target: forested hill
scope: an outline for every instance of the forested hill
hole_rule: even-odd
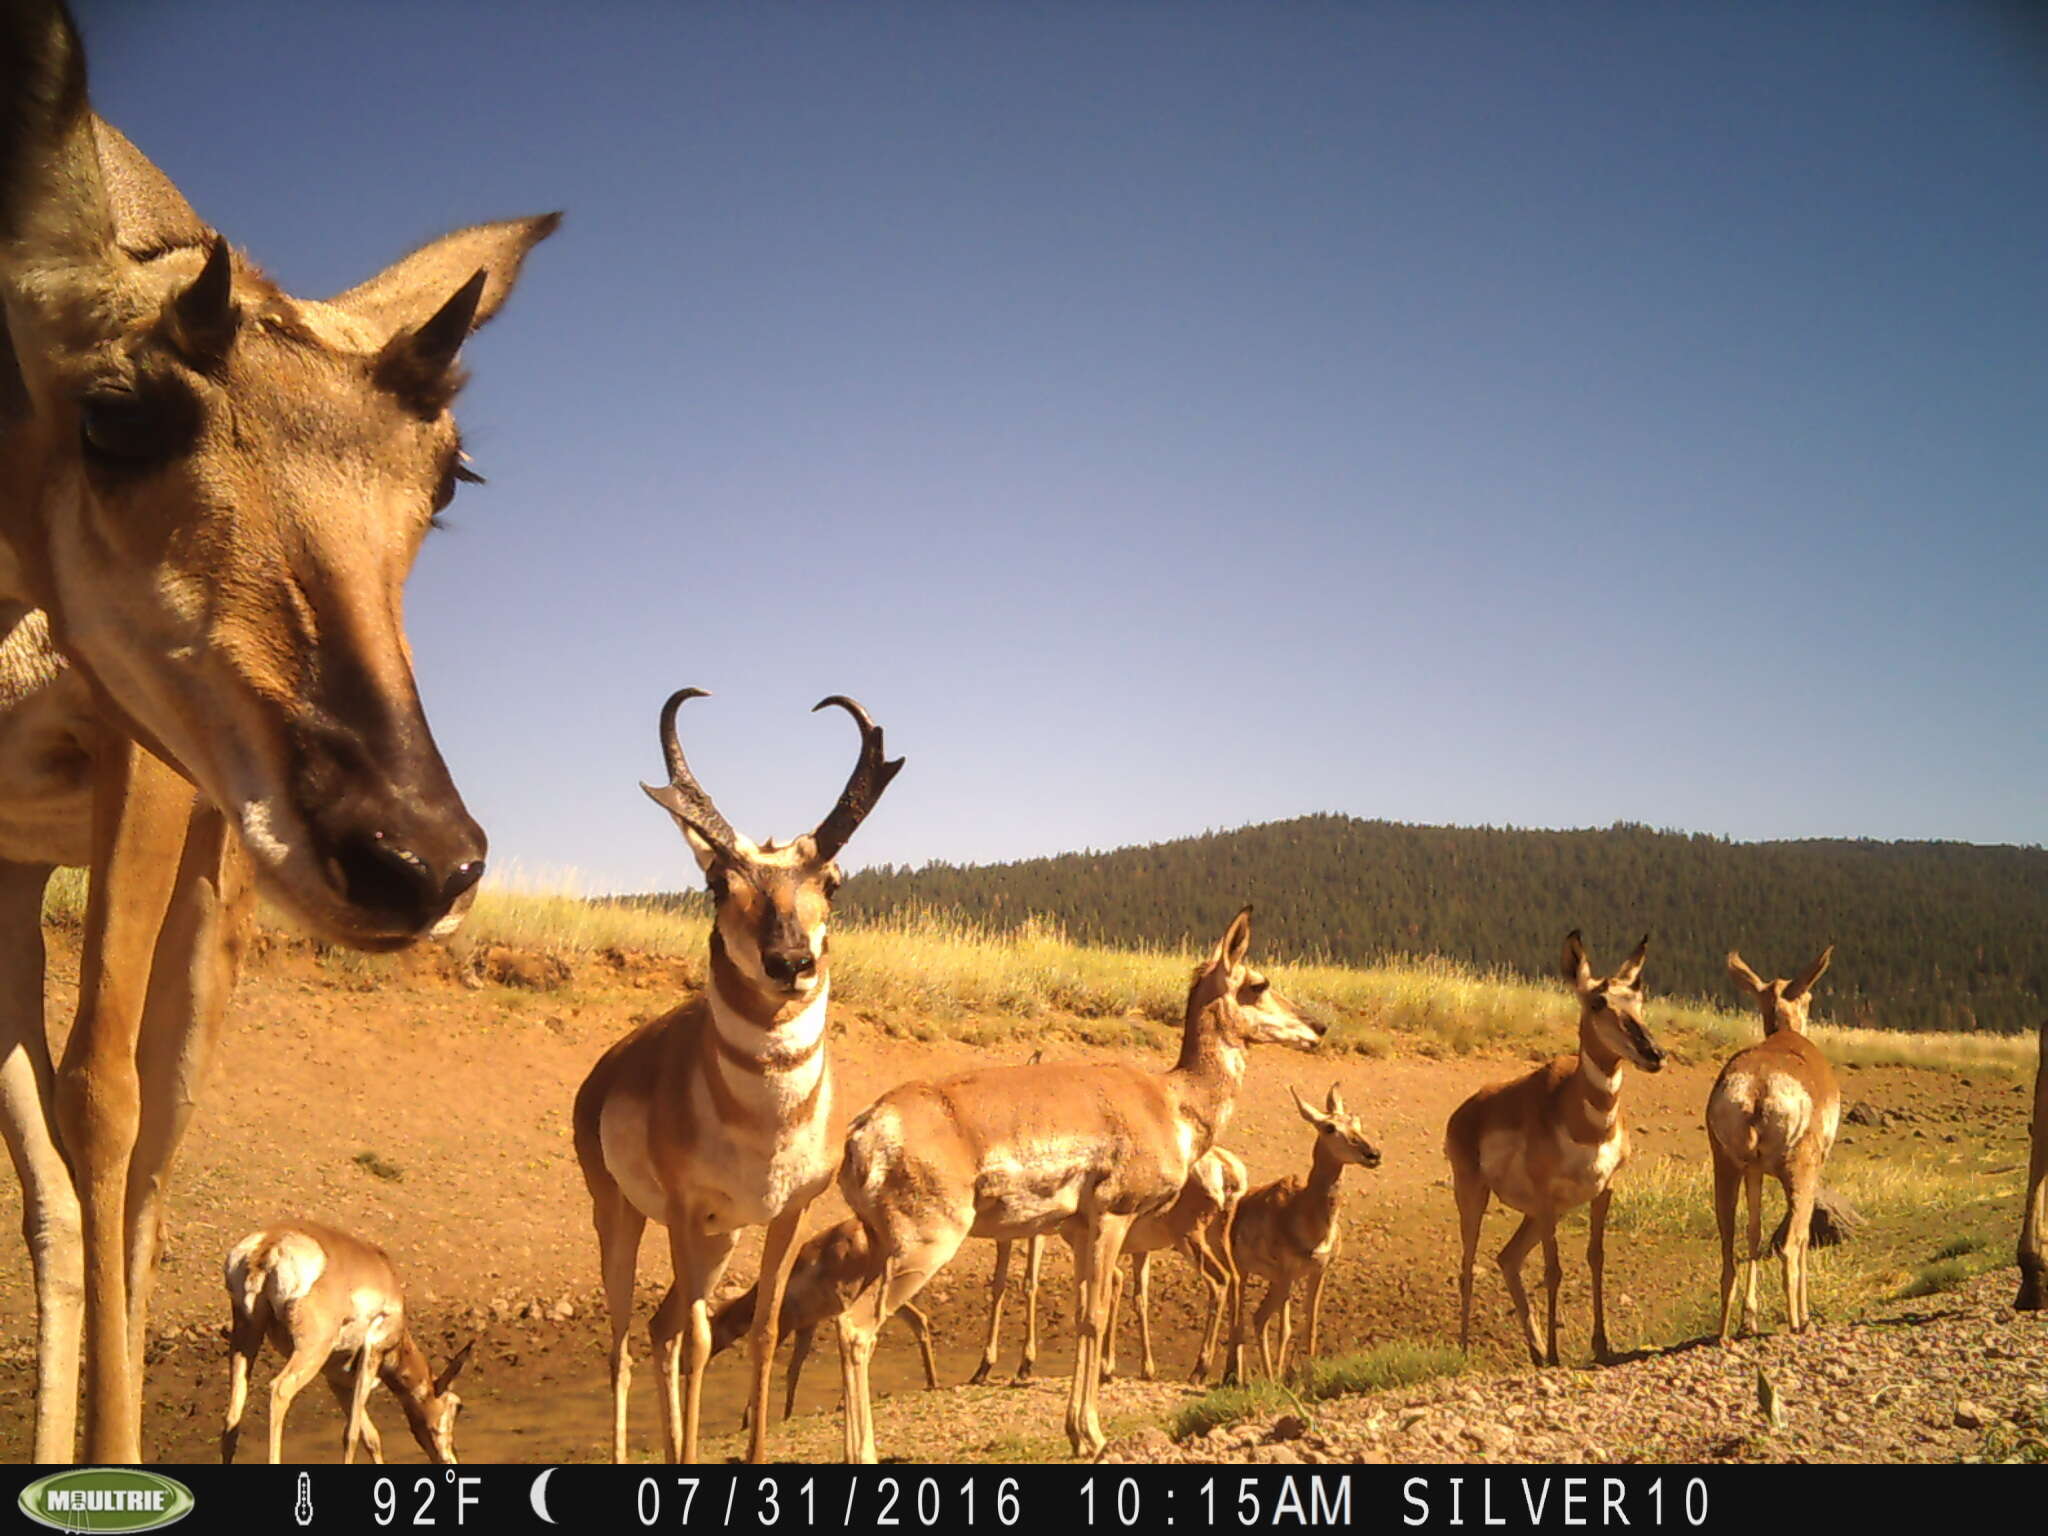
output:
[[[1832,970],[1817,992],[1816,1017],[1896,1028],[2033,1029],[2048,1005],[2048,851],[2029,847],[1830,840],[1748,843],[1620,825],[1605,830],[1558,831],[1416,826],[1321,815],[1145,846],[987,866],[868,869],[848,880],[838,903],[843,915],[874,919],[924,908],[1003,928],[1037,916],[1059,921],[1073,938],[1129,947],[1210,941],[1242,901],[1256,903],[1260,955],[1359,962],[1395,955],[1439,955],[1534,976],[1553,974],[1564,932],[1582,928],[1597,966],[1618,961],[1646,929],[1653,937],[1645,978],[1652,990],[1730,998],[1723,956],[1736,947],[1762,976],[1794,975],[1828,941],[1837,945]]]

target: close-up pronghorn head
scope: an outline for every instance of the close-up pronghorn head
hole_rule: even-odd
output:
[[[469,473],[451,412],[463,342],[506,302],[528,250],[556,227],[553,215],[481,225],[446,236],[325,302],[291,298],[198,216],[167,177],[89,107],[79,35],[55,0],[0,0],[0,593],[47,610],[55,645],[91,680],[106,720],[185,772],[231,818],[269,894],[323,935],[364,948],[391,948],[453,923],[481,876],[486,842],[452,783],[419,704],[403,618],[403,587],[427,531]]]
[[[1750,994],[1760,1011],[1767,1036],[1785,1030],[1803,1034],[1808,1026],[1812,989],[1831,962],[1832,948],[1829,944],[1796,982],[1780,978],[1766,983],[1744,962],[1738,952],[1731,951],[1727,958],[1727,967],[1733,981]]]
[[[1573,987],[1581,1003],[1581,1034],[1588,1032],[1611,1057],[1631,1062],[1649,1072],[1661,1071],[1666,1055],[1648,1030],[1643,1013],[1646,997],[1638,983],[1650,938],[1646,934],[1626,961],[1610,977],[1595,978],[1578,929],[1566,936],[1561,964],[1562,975]]]
[[[1317,1133],[1318,1143],[1337,1165],[1354,1165],[1369,1169],[1378,1168],[1381,1162],[1381,1153],[1366,1135],[1358,1118],[1347,1111],[1337,1085],[1332,1084],[1321,1111],[1305,1100],[1291,1084],[1289,1089],[1299,1114]]]
[[[670,780],[666,786],[641,785],[644,791],[674,817],[705,876],[714,905],[712,960],[714,981],[726,967],[771,1006],[811,998],[824,990],[828,959],[828,932],[833,898],[842,880],[835,859],[905,762],[886,759],[883,732],[856,701],[836,694],[821,701],[813,711],[836,705],[851,714],[861,731],[859,759],[834,807],[814,830],[784,842],[754,843],[733,828],[697,782],[684,757],[676,732],[676,711],[689,699],[707,696],[704,690],[688,687],[669,697],[661,711],[659,733]]]
[[[1230,1044],[1271,1043],[1313,1048],[1326,1032],[1327,1025],[1304,1016],[1271,985],[1269,978],[1249,965],[1247,957],[1251,938],[1251,906],[1237,913],[1209,957],[1197,967],[1188,1005],[1191,1015],[1214,1008],[1219,1031]]]

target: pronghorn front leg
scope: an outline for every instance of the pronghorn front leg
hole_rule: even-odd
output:
[[[85,1256],[85,1456],[95,1463],[131,1463],[141,1460],[139,1383],[129,1348],[125,1190],[141,1117],[137,1050],[151,956],[172,893],[193,793],[172,771],[127,740],[103,739],[94,766],[92,877],[87,904],[77,1017],[57,1081],[57,1106],[63,1140],[71,1155],[80,1198]]]
[[[141,1100],[138,1137],[131,1156],[126,1195],[128,1309],[131,1370],[141,1380],[149,1301],[157,1267],[162,1205],[173,1158],[188,1125],[234,987],[253,894],[246,860],[220,812],[205,802],[194,803],[173,892],[155,948],[137,1052]]]
[[[700,1213],[687,1206],[671,1213],[669,1231],[674,1283],[651,1325],[655,1355],[661,1366],[667,1448],[671,1463],[697,1463],[703,1375],[712,1350],[708,1300],[725,1268],[736,1239],[729,1233],[702,1233]],[[755,1433],[759,1433],[766,1402],[755,1401]],[[772,1344],[776,1311],[766,1311]]]
[[[45,956],[40,912],[50,867],[0,862],[0,1012],[0,1126],[23,1191],[22,1230],[28,1246],[35,1284],[37,1376],[33,1457],[39,1463],[71,1462],[75,1453],[82,1291],[82,1252],[78,1197],[57,1135],[54,1078],[44,1018]]]
[[[786,1209],[767,1224],[757,1290],[752,1345],[753,1385],[748,1460],[755,1465],[766,1461],[767,1411],[783,1298],[796,1250],[796,1236],[811,1197],[792,1200]],[[792,1361],[792,1400],[797,1361]],[[708,1357],[708,1323],[705,1349]]]
[[[1593,1321],[1591,1344],[1595,1361],[1605,1363],[1612,1354],[1606,1327],[1604,1308],[1604,1234],[1612,1197],[1611,1186],[1594,1197],[1590,1205],[1587,1256],[1591,1278]]]

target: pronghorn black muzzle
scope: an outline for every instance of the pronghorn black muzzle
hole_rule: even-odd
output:
[[[345,941],[367,948],[398,947],[423,936],[470,898],[485,869],[486,835],[468,813],[421,717],[367,732],[355,732],[328,723],[299,733],[292,785],[296,811],[312,843],[315,864],[325,877]]]

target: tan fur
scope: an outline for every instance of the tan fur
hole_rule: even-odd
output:
[[[306,1221],[262,1228],[238,1242],[228,1256],[225,1275],[231,1306],[229,1337],[230,1392],[221,1442],[222,1464],[232,1463],[247,1402],[250,1373],[267,1337],[285,1360],[272,1382],[269,1415],[269,1461],[281,1462],[284,1422],[293,1400],[316,1373],[322,1375],[347,1415],[342,1461],[352,1463],[359,1444],[381,1465],[381,1441],[366,1409],[371,1391],[381,1381],[402,1405],[415,1438],[430,1460],[443,1465],[456,1464],[452,1430],[462,1401],[450,1388],[474,1346],[466,1345],[436,1379],[406,1322],[403,1291],[386,1251],[334,1228]]]
[[[1094,1454],[1104,1443],[1097,1406],[1102,1349],[1117,1259],[1133,1221],[1164,1210],[1178,1198],[1194,1165],[1227,1124],[1242,1077],[1245,1048],[1258,1040],[1310,1045],[1323,1031],[1305,1021],[1245,962],[1251,931],[1248,908],[1233,922],[1190,988],[1179,1063],[1163,1075],[1120,1064],[1001,1067],[893,1089],[854,1119],[847,1134],[839,1188],[883,1254],[883,1277],[839,1317],[849,1461],[873,1461],[877,1455],[866,1370],[880,1324],[928,1283],[969,1236],[1017,1239],[1058,1232],[1075,1254],[1079,1344],[1065,1427],[1076,1454]]]
[[[647,792],[674,815],[712,890],[714,909],[707,990],[607,1050],[580,1087],[573,1111],[575,1148],[592,1201],[611,1326],[614,1461],[627,1460],[626,1411],[631,1371],[628,1342],[638,1247],[649,1220],[668,1231],[674,1278],[649,1327],[660,1370],[665,1449],[671,1461],[696,1461],[703,1373],[715,1346],[709,1306],[741,1228],[766,1226],[758,1306],[753,1328],[750,1460],[765,1461],[771,1366],[802,1215],[834,1175],[838,1151],[829,1138],[833,1079],[827,1042],[830,896],[841,878],[831,855],[902,764],[882,760],[882,733],[853,701],[840,700],[862,727],[862,755],[839,804],[817,831],[785,845],[756,845],[734,833],[689,773],[673,733],[676,708],[700,690],[681,690],[662,709],[661,733],[673,783]]]
[[[859,1221],[851,1216],[811,1237],[799,1250],[790,1271],[777,1330],[777,1340],[794,1335],[782,1416],[786,1421],[793,1413],[802,1367],[813,1347],[817,1327],[837,1317],[880,1273],[880,1261]],[[712,1351],[714,1358],[752,1330],[758,1303],[759,1283],[720,1305],[712,1318]],[[916,1338],[929,1391],[939,1385],[928,1317],[912,1304],[900,1312]]]
[[[1149,1272],[1153,1255],[1166,1251],[1179,1251],[1189,1260],[1211,1296],[1203,1338],[1189,1379],[1198,1383],[1209,1377],[1224,1315],[1240,1283],[1229,1237],[1234,1216],[1249,1184],[1245,1163],[1235,1153],[1213,1146],[1197,1160],[1177,1200],[1164,1211],[1137,1218],[1124,1241],[1140,1341],[1142,1378],[1149,1381],[1157,1376],[1149,1320]],[[1104,1339],[1102,1372],[1105,1380],[1116,1374],[1117,1319],[1124,1292],[1123,1272],[1118,1270]]]
[[[400,614],[402,584],[459,452],[452,421],[378,384],[383,361],[486,319],[552,218],[468,230],[327,305],[290,298],[223,242],[127,140],[91,114],[76,33],[55,0],[0,0],[0,625],[0,882],[7,894],[7,1010],[0,1017],[0,1121],[22,1183],[37,1289],[36,1457],[66,1461],[75,1451],[81,1340],[90,1341],[84,1441],[96,1463],[141,1458],[141,1352],[165,1181],[232,984],[252,872],[270,896],[327,938],[391,949],[459,916],[481,871],[483,844],[439,758],[416,697]],[[41,1035],[41,942],[28,896],[57,862],[91,865],[78,1017],[59,1072]],[[492,269],[484,301],[453,315],[436,249]]]
[[[1592,1278],[1593,1352],[1601,1360],[1611,1354],[1604,1318],[1604,1233],[1613,1180],[1630,1155],[1628,1132],[1619,1097],[1625,1061],[1659,1071],[1664,1056],[1646,1029],[1637,981],[1648,944],[1647,935],[1621,969],[1605,979],[1595,978],[1576,930],[1565,941],[1562,971],[1580,1001],[1579,1050],[1505,1083],[1484,1088],[1459,1105],[1446,1126],[1445,1153],[1451,1164],[1461,1231],[1461,1349],[1469,1349],[1473,1267],[1488,1200],[1495,1197],[1526,1217],[1498,1257],[1529,1353],[1536,1364],[1557,1364],[1557,1296],[1561,1273],[1554,1228],[1561,1213],[1590,1202],[1588,1260]],[[1539,1340],[1521,1279],[1521,1267],[1530,1248],[1540,1241],[1544,1248],[1547,1313],[1546,1336]]]
[[[2025,1208],[2017,1256],[2023,1280],[2014,1306],[2021,1311],[2048,1311],[2048,1021],[2043,1021],[2039,1036],[2039,1052],[2031,1126],[2031,1150]]]
[[[1745,1329],[1755,1327],[1757,1266],[1761,1263],[1761,1180],[1767,1175],[1778,1180],[1786,1192],[1789,1214],[1783,1257],[1789,1325],[1797,1332],[1808,1326],[1806,1262],[1812,1212],[1823,1168],[1839,1124],[1841,1094],[1825,1057],[1805,1033],[1813,986],[1831,960],[1831,945],[1797,982],[1760,980],[1735,951],[1726,960],[1733,981],[1761,1009],[1765,1040],[1739,1051],[1726,1063],[1710,1093],[1705,1116],[1715,1181],[1715,1208],[1721,1247],[1721,1339],[1733,1336],[1736,1282],[1735,1231],[1737,1204],[1746,1187],[1749,1201],[1749,1270],[1743,1305]]]
[[[1313,1360],[1319,1352],[1319,1318],[1324,1279],[1340,1248],[1339,1180],[1345,1166],[1376,1168],[1382,1159],[1355,1116],[1348,1113],[1334,1084],[1320,1112],[1294,1095],[1298,1111],[1315,1132],[1308,1176],[1285,1176],[1248,1193],[1239,1205],[1231,1230],[1232,1250],[1238,1277],[1230,1356],[1234,1369],[1241,1375],[1244,1346],[1244,1281],[1257,1276],[1268,1284],[1253,1321],[1267,1377],[1278,1380],[1287,1371],[1293,1332],[1293,1292],[1305,1280],[1308,1318],[1306,1357]],[[1277,1310],[1280,1323],[1278,1351],[1269,1350],[1268,1327]]]

